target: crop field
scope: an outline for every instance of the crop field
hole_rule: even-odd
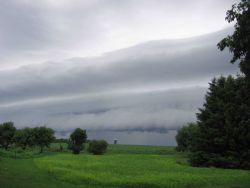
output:
[[[0,187],[7,188],[37,188],[58,187],[62,188],[85,187],[125,187],[152,188],[169,187],[173,188],[194,187],[216,187],[220,188],[225,187],[237,188],[250,187],[250,171],[242,170],[237,170],[210,168],[197,168],[189,166],[185,155],[180,153],[175,152],[174,147],[152,146],[113,145],[109,145],[108,152],[104,155],[93,155],[83,151],[80,155],[74,155],[65,149],[61,152],[58,151],[58,144],[53,144],[53,146],[42,154],[38,154],[38,150],[32,150],[24,152],[20,150],[16,151],[8,151],[0,150]]]

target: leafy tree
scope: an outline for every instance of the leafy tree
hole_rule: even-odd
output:
[[[79,128],[76,128],[72,134],[70,136],[69,149],[71,149],[74,155],[75,154],[79,154],[81,150],[85,149],[84,148],[84,145],[82,144],[86,143],[87,137],[86,130],[83,130]]]
[[[178,131],[176,136],[176,140],[178,145],[176,149],[178,150],[176,151],[191,151],[194,146],[196,142],[196,139],[199,129],[198,125],[195,123],[188,123],[188,124],[184,126],[180,129]]]
[[[106,152],[108,144],[105,140],[93,140],[89,142],[88,152],[89,150],[89,152],[94,154],[97,155],[104,154]]]
[[[231,61],[233,63],[239,60],[239,65],[241,70],[246,76],[249,82],[250,80],[250,8],[250,1],[248,0],[241,0],[241,2],[233,5],[231,10],[228,10],[226,14],[227,14],[226,19],[229,23],[235,21],[237,22],[234,26],[235,30],[233,34],[225,38],[218,43],[218,46],[220,50],[224,50],[227,46],[229,49],[229,51],[233,53],[233,57]]]
[[[20,146],[23,150],[25,150],[27,146],[32,146],[34,144],[33,141],[33,129],[31,128],[25,128],[17,130],[14,137],[14,142],[15,140],[16,145]]]
[[[0,125],[0,142],[1,146],[5,148],[7,150],[10,144],[13,143],[13,139],[16,129],[13,122],[6,122],[1,124]]]
[[[40,127],[35,127],[33,130],[33,138],[32,138],[34,142],[34,144],[40,147],[40,151],[42,154],[44,147],[50,148],[49,147],[50,143],[55,139],[54,134],[54,130],[50,128],[48,128],[44,126]]]

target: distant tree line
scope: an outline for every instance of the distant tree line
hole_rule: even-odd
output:
[[[6,150],[12,145],[22,148],[24,151],[28,147],[39,147],[41,154],[45,147],[49,148],[52,142],[59,143],[64,143],[68,144],[68,149],[70,149],[73,154],[79,154],[84,148],[87,141],[87,136],[86,131],[79,128],[76,128],[71,135],[69,139],[56,139],[54,135],[55,131],[52,129],[45,126],[30,128],[28,127],[20,129],[16,129],[13,122],[5,122],[0,125],[0,146]],[[89,145],[88,150],[90,153],[97,154],[102,154],[106,152],[108,145],[106,141],[102,140],[92,140],[94,141],[89,141]],[[61,149],[62,151],[62,145],[60,145]]]
[[[16,129],[13,122],[7,122],[0,124],[0,145],[6,150],[8,149],[10,145],[15,144],[15,145],[21,147],[24,151],[27,147],[31,147],[36,146],[40,147],[40,151],[42,154],[44,147],[49,147],[49,144],[55,139],[54,134],[54,130],[50,128],[48,128],[44,126],[32,128],[28,128]]]
[[[190,163],[194,166],[211,166],[227,168],[235,168],[250,169],[250,15],[250,4],[249,0],[242,0],[238,5],[233,5],[231,10],[228,11],[226,19],[229,22],[236,21],[234,34],[225,38],[218,44],[219,49],[224,50],[227,46],[233,54],[232,63],[239,62],[239,65],[242,75],[224,77],[214,78],[210,84],[208,91],[205,97],[205,102],[203,106],[197,114],[197,123],[192,123],[188,124],[178,131],[176,138],[178,145],[176,150],[190,152]]]

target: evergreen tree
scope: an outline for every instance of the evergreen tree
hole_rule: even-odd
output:
[[[246,81],[245,77],[240,77],[234,78],[230,76],[226,78],[222,77],[213,80],[210,84],[209,90],[205,98],[206,100],[203,107],[197,115],[199,130],[200,130],[195,145],[190,161],[195,166],[212,166],[228,168],[241,168],[250,169],[250,148],[249,150],[250,142],[250,107],[245,100],[249,100],[249,94],[245,91]]]

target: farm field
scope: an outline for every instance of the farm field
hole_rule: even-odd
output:
[[[65,149],[63,152],[58,152],[59,144],[53,144],[53,146],[42,154],[38,154],[38,150],[26,151],[24,152],[20,150],[15,152],[13,150],[7,152],[0,150],[0,187],[7,188],[37,188],[58,187],[62,188],[85,187],[129,187],[152,188],[169,187],[173,188],[194,187],[216,187],[221,188],[226,187],[237,188],[250,187],[250,171],[242,170],[219,169],[213,168],[197,168],[189,166],[186,158],[184,154],[177,153],[173,147],[155,146],[112,145],[109,145],[108,152],[104,155],[94,155],[84,152],[79,155],[74,155]]]

